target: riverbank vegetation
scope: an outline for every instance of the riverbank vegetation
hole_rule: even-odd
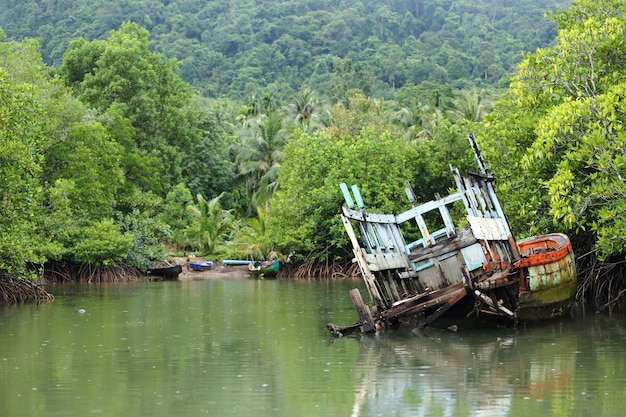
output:
[[[10,14],[18,20],[29,16],[30,28],[2,21],[10,37],[0,41],[0,193],[0,268],[7,276],[102,281],[134,280],[171,253],[196,253],[216,259],[261,259],[276,255],[292,262],[285,270],[298,277],[350,275],[351,252],[338,213],[342,200],[339,182],[357,183],[373,210],[398,211],[407,207],[403,190],[407,180],[423,202],[450,188],[449,164],[463,171],[475,170],[466,133],[476,133],[518,237],[555,231],[569,233],[579,257],[580,297],[612,304],[626,287],[620,273],[626,247],[623,213],[626,209],[624,115],[623,103],[626,82],[624,5],[614,0],[580,1],[543,19],[525,21],[538,10],[531,1],[513,6],[498,2],[384,2],[369,16],[365,5],[351,4],[343,22],[330,13],[336,5],[302,2],[306,7],[296,14],[289,2],[269,2],[243,9],[244,2],[200,2],[159,4],[136,20],[145,2],[136,1],[137,13],[126,10],[133,2],[112,8],[111,28],[96,19],[85,33],[65,20],[68,9],[78,13],[77,22],[87,19],[90,2],[75,1],[52,11],[46,3],[33,1],[11,5]],[[51,28],[64,22],[80,36],[41,38],[46,21]],[[171,25],[171,5],[190,18]],[[235,26],[237,11],[254,16],[247,25]],[[15,40],[26,33],[43,40]],[[358,20],[374,19],[369,25],[349,25]],[[228,29],[223,36],[211,36],[212,31]],[[517,61],[523,50],[536,50]],[[128,20],[114,17],[119,9]],[[204,25],[207,15],[217,21]],[[506,26],[515,17],[521,24]]]
[[[619,1],[575,2],[571,9],[553,14],[552,18],[560,27],[554,47],[539,50],[523,59],[506,93],[502,95],[487,118],[482,134],[485,154],[500,179],[500,187],[516,230],[531,234],[543,233],[551,229],[558,229],[572,235],[578,257],[580,299],[592,299],[601,305],[611,304],[625,293],[626,283],[624,277],[626,246],[626,181],[626,135],[625,131],[626,63],[623,57],[626,50],[623,38],[626,31],[625,4]]]

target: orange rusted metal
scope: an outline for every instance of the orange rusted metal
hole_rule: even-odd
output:
[[[521,260],[515,263],[515,267],[520,268],[526,268],[532,266],[543,265],[557,262],[573,251],[571,244],[566,235],[562,234],[551,234],[532,238],[518,242],[518,244],[522,258]]]

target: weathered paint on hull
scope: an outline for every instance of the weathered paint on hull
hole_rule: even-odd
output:
[[[536,292],[549,289],[560,285],[564,283],[576,281],[576,272],[575,267],[574,254],[571,252],[561,259],[553,263],[549,264],[527,267],[528,285],[528,289],[532,292]]]
[[[575,279],[564,282],[554,287],[534,292],[528,292],[520,293],[519,298],[519,305],[516,312],[517,319],[520,321],[539,321],[552,319],[562,317],[567,315],[573,302],[577,284]]]
[[[518,265],[525,268],[527,291],[520,292],[518,308],[516,314],[517,319],[523,321],[533,321],[544,320],[559,317],[568,313],[575,295],[577,284],[577,279],[574,254],[569,240],[565,235],[557,234],[553,234],[526,241],[520,242],[520,252],[537,250],[536,254],[529,256],[522,261]]]

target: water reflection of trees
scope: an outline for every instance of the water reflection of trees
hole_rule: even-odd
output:
[[[359,381],[353,412],[354,416],[389,415],[392,410],[399,415],[496,416],[515,415],[525,410],[529,412],[571,415],[578,406],[575,399],[580,337],[572,324],[554,323],[550,325],[524,329],[463,331],[459,332],[430,329],[421,334],[405,333],[390,333],[359,339],[361,349],[354,370],[354,378]]]

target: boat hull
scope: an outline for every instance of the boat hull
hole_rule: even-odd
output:
[[[182,271],[182,265],[175,265],[159,268],[155,268],[149,271],[149,275],[153,276],[157,276],[162,278],[166,280],[176,280]]]
[[[222,262],[224,265],[233,266],[249,265],[249,264],[253,263],[253,261],[245,260],[223,260]]]
[[[193,263],[189,263],[189,268],[194,271],[206,271],[211,270],[213,266],[213,262],[211,261],[207,261],[205,262]]]
[[[278,273],[280,268],[280,264],[278,260],[273,261],[265,262],[260,262],[252,263],[248,264],[248,268],[252,275],[258,277],[275,277]]]
[[[524,270],[524,285],[520,292],[518,306],[516,314],[518,321],[538,321],[561,317],[569,312],[574,299],[577,287],[577,278],[574,255],[570,242],[566,235],[560,234],[550,234],[518,242],[521,253],[524,258],[516,265]]]
[[[516,316],[519,321],[543,321],[562,317],[569,314],[575,295],[577,284],[575,280],[571,281],[565,282],[553,287],[535,292],[528,292],[520,293],[519,300],[519,304],[516,312]]]

